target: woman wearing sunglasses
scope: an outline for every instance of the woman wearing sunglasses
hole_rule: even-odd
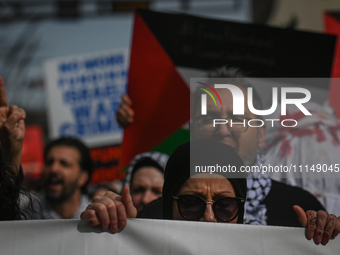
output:
[[[226,176],[225,175],[204,173],[194,174],[198,167],[204,170],[204,166],[235,166],[234,170],[243,166],[243,162],[230,146],[211,140],[197,140],[183,144],[176,149],[170,157],[166,166],[163,190],[163,218],[166,219],[232,223],[243,223],[244,205],[247,190],[246,179],[242,173],[234,174]],[[133,205],[128,186],[123,189],[121,196],[111,192],[106,193],[103,197],[95,197],[92,204],[82,213],[81,218],[90,222],[92,226],[101,225],[104,232],[109,229],[114,233],[126,226],[127,218],[135,218],[137,214],[137,210]],[[333,215],[328,215],[323,211],[316,212],[312,211],[304,212],[301,207],[296,206],[296,210],[299,220],[301,226],[307,228],[307,238],[314,238],[315,243],[321,243],[326,244],[331,237],[335,237],[340,231],[340,219]],[[190,178],[190,170],[192,174],[192,178]]]
[[[211,140],[198,140],[183,144],[176,149],[171,156],[166,166],[165,177],[165,182],[163,188],[163,217],[167,219],[218,222],[243,223],[244,205],[247,189],[245,175],[242,173],[237,176],[232,172],[228,176],[217,174],[203,173],[195,174],[195,168],[198,167],[202,170],[205,166],[235,166],[235,170],[244,165],[242,161],[232,148],[227,145]],[[189,177],[191,172],[192,178]]]

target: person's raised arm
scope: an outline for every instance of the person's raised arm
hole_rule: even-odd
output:
[[[0,76],[0,134],[1,148],[3,155],[4,159],[11,161],[15,163],[18,169],[21,161],[22,148],[25,131],[25,124],[24,119],[26,118],[26,114],[24,110],[16,106],[8,106],[7,97],[3,80]]]
[[[132,102],[130,98],[129,98],[127,94],[124,94],[122,97],[122,102],[121,100],[120,107],[116,115],[116,119],[119,124],[123,127],[125,127],[133,123],[134,119],[134,112],[132,108]]]
[[[321,210],[317,212],[312,210],[305,212],[300,206],[294,205],[294,209],[297,215],[300,226],[306,228],[306,237],[309,239],[313,239],[316,244],[321,244],[325,245],[330,241],[328,240],[335,238],[339,234],[340,230],[340,217],[336,217],[336,216],[332,214],[328,214],[324,211]]]
[[[103,231],[107,231],[110,227],[111,232],[116,233],[120,229],[124,229],[127,223],[127,218],[136,218],[137,214],[137,209],[134,207],[128,186],[124,186],[121,196],[113,192],[109,191],[103,196],[98,196],[94,197],[92,202],[87,208],[81,215],[81,219],[89,221],[91,226],[96,226],[101,225]]]

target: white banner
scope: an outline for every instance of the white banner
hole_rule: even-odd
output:
[[[80,138],[90,147],[96,147],[115,144],[120,144],[122,137],[122,131],[115,119],[115,113],[118,109],[122,94],[125,93],[126,88],[129,59],[128,49],[103,52],[59,58],[47,61],[44,66],[46,76],[48,101],[47,99],[50,133],[50,138],[56,138],[62,136],[71,136]]]
[[[316,244],[311,240],[307,240],[304,234],[305,230],[301,228],[278,227],[247,225],[198,222],[155,220],[129,219],[126,228],[119,233],[113,234],[108,232],[102,233],[99,227],[94,228],[90,227],[88,222],[77,220],[56,220],[8,222],[0,222],[0,255],[90,255],[109,254],[122,255],[143,254],[147,255],[154,254],[171,254],[175,255],[192,254],[198,255],[217,254],[273,254],[277,255],[298,254],[339,254],[340,248],[340,239],[331,240],[326,246]]]

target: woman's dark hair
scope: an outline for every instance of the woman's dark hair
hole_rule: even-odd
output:
[[[1,159],[0,162],[0,221],[14,220],[18,220],[25,219],[29,216],[26,210],[22,209],[20,202],[22,197],[28,199],[30,205],[32,201],[30,193],[22,187],[23,179],[23,175],[22,171],[19,166],[9,161],[5,161]]]

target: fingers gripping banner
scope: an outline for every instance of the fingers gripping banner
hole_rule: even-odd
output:
[[[32,254],[66,255],[115,254],[119,255],[144,254],[196,254],[273,254],[277,255],[298,254],[338,254],[340,247],[339,239],[332,240],[325,246],[316,244],[311,240],[306,240],[303,228],[274,227],[264,226],[194,222],[134,219],[129,219],[127,226],[124,230],[116,234],[108,232],[103,233],[99,227],[90,227],[88,222],[76,220],[14,221],[0,223],[0,249],[2,255],[27,255]]]

